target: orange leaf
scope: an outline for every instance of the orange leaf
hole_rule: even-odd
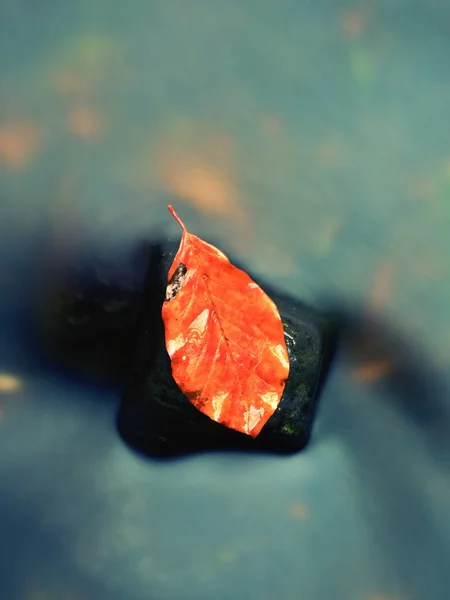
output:
[[[341,21],[341,29],[345,37],[352,39],[358,38],[362,36],[366,29],[370,16],[369,7],[361,6],[359,7],[355,7],[349,12],[344,15]]]
[[[388,357],[379,360],[375,360],[358,366],[352,373],[353,379],[361,383],[374,383],[390,375],[394,367],[394,360]]]
[[[68,116],[68,120],[70,131],[76,136],[84,138],[91,138],[99,136],[101,132],[102,126],[100,118],[97,112],[93,108],[87,107],[77,107],[70,111]]]
[[[308,514],[308,510],[305,504],[297,502],[294,502],[291,506],[291,514],[294,518],[298,519],[302,519],[306,517]]]
[[[171,360],[173,378],[181,390],[195,407],[213,420],[237,431],[256,437],[276,409],[281,399],[289,372],[289,361],[281,318],[275,304],[247,274],[233,265],[221,251],[189,232],[170,205],[170,211],[183,229],[180,246],[168,273],[168,283],[162,313],[165,329],[166,348]]]
[[[180,199],[189,203],[206,213],[214,214],[221,217],[237,219],[245,219],[245,214],[239,203],[234,185],[227,177],[216,168],[200,161],[185,160],[183,164],[180,160],[173,169],[168,168],[165,174],[165,185],[169,191]]]
[[[8,167],[17,169],[23,167],[37,147],[41,136],[41,132],[35,124],[25,121],[20,121],[7,125],[0,126],[0,160]]]
[[[189,139],[183,143],[183,140],[167,141],[158,146],[157,153],[157,174],[164,188],[179,199],[190,204],[204,213],[243,223],[248,222],[248,215],[241,204],[239,191],[235,182],[234,167],[235,161],[233,143],[226,133],[219,131],[212,131],[203,136],[200,130],[194,141]]]

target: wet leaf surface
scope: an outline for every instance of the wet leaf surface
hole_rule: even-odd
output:
[[[289,361],[281,318],[276,305],[245,272],[232,265],[221,251],[187,231],[173,209],[169,207],[182,228],[182,241],[168,274],[168,285],[162,311],[165,328],[166,348],[171,360],[173,377],[180,388],[194,406],[212,419],[232,429],[256,437],[277,408],[282,396],[289,373]]]

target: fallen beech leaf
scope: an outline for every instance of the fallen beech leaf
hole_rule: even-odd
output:
[[[237,431],[256,437],[276,409],[281,399],[289,372],[289,361],[282,322],[276,305],[246,273],[232,265],[221,251],[189,232],[170,205],[169,209],[183,230],[180,246],[168,273],[168,283],[162,313],[165,329],[166,348],[171,360],[173,378],[181,390],[195,407],[213,420]]]

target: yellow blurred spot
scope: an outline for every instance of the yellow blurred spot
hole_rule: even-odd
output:
[[[395,363],[392,358],[388,357],[372,361],[361,365],[360,365],[352,371],[351,375],[353,380],[362,383],[374,383],[388,376],[392,372]]]
[[[122,50],[115,40],[109,37],[100,35],[94,33],[78,36],[69,41],[59,54],[49,75],[51,86],[63,100],[72,102],[74,98],[79,101],[86,101],[96,89],[102,88],[110,82],[117,84],[118,80],[123,78],[124,72],[124,67]]]
[[[35,151],[41,138],[41,132],[35,124],[29,121],[23,120],[13,123],[0,125],[0,160],[8,167],[14,169],[19,169],[24,166]]]
[[[372,84],[374,80],[377,66],[378,66],[378,62],[374,54],[368,50],[361,48],[356,48],[351,51],[349,56],[350,70],[357,83],[362,86],[368,86]]]
[[[120,64],[122,59],[122,52],[119,44],[113,37],[95,32],[87,32],[82,35],[78,35],[68,43],[63,59],[66,63],[87,68],[95,68],[102,70],[108,67],[112,69]]]
[[[97,111],[91,107],[86,106],[74,108],[70,111],[68,117],[69,130],[76,136],[84,138],[89,138],[98,137],[102,131],[102,125],[100,117]]]
[[[22,387],[22,381],[18,378],[10,374],[4,373],[0,373],[0,393],[11,393],[19,391]]]
[[[305,504],[297,502],[294,502],[291,506],[291,507],[290,511],[292,516],[296,519],[303,519],[308,516],[308,510]]]
[[[233,551],[229,549],[224,548],[219,551],[218,555],[218,559],[220,563],[225,564],[230,564],[236,561],[236,552]]]

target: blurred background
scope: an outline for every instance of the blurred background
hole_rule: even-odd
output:
[[[0,6],[0,285],[0,456],[0,559],[3,572],[1,598],[7,600],[175,599],[438,600],[448,598],[450,541],[449,412],[447,369],[450,363],[450,260],[450,7],[445,0],[376,0],[358,3],[334,0],[148,0],[80,0],[73,2],[3,0]],[[166,210],[171,201],[191,231],[219,245],[269,282],[317,306],[325,300],[375,319],[368,342],[386,327],[389,333],[376,360],[365,361],[361,351],[337,359],[325,390],[309,448],[289,458],[218,454],[162,463],[135,456],[120,440],[113,424],[121,389],[89,384],[42,363],[31,350],[25,315],[33,304],[35,287],[47,285],[47,272],[94,253],[120,258],[156,231],[178,240],[179,228]],[[405,347],[400,385],[390,379],[397,361],[390,351],[398,340]],[[126,272],[138,288],[142,272]]]

